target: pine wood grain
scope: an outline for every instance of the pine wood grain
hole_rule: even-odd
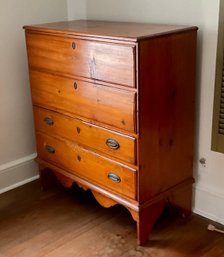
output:
[[[85,122],[81,120],[69,117],[56,112],[51,111],[46,109],[34,106],[34,118],[36,130],[43,132],[49,135],[55,135],[72,141],[77,143],[100,151],[104,153],[130,163],[135,164],[136,160],[135,156],[136,146],[136,139],[130,136],[125,135],[112,130],[104,129],[101,127]],[[106,143],[108,139],[116,140],[119,146],[117,149],[111,149]],[[45,121],[46,118],[50,118],[53,123],[52,125],[48,125]]]
[[[176,212],[168,211],[160,220],[156,225],[151,233],[150,240],[144,247],[136,246],[136,240],[135,223],[126,209],[120,206],[116,206],[108,209],[101,207],[90,194],[76,187],[68,190],[57,185],[44,193],[40,189],[39,182],[36,181],[16,189],[0,195],[0,257],[57,257],[62,256],[71,257],[115,257],[119,256],[126,257],[139,257],[143,256],[158,257],[220,257],[224,256],[224,238],[222,234],[207,231],[207,225],[210,221],[195,215],[188,219],[182,219]]]
[[[135,131],[136,109],[136,93],[133,92],[106,87],[100,85],[74,79],[61,77],[41,72],[34,71],[30,71],[30,78],[32,97],[34,105],[41,105],[51,109],[59,110],[62,112],[68,112],[74,115],[82,116],[92,120],[107,124],[124,130],[133,132]],[[76,83],[76,88],[74,88],[74,83]]]
[[[79,76],[123,85],[131,87],[135,87],[135,68],[134,64],[135,54],[135,45],[123,45],[81,40],[76,38],[52,36],[53,35],[40,35],[37,33],[33,33],[27,32],[26,34],[28,49],[29,67],[55,73],[56,72],[62,75],[71,76]]]
[[[83,148],[69,141],[64,140],[60,138],[52,137],[38,132],[36,133],[37,143],[37,150],[41,159],[54,165],[66,170],[70,173],[80,176],[95,183],[95,184],[104,186],[111,190],[122,194],[132,199],[136,199],[136,170],[98,155],[93,152]],[[120,182],[115,182],[108,177],[110,173],[116,174],[120,178]],[[54,153],[50,153],[46,150],[46,146],[54,147],[52,148],[56,151]]]
[[[139,180],[139,196],[140,202],[146,200],[192,176],[194,131],[195,89],[195,79],[196,75],[195,70],[196,49],[195,49],[197,34],[196,30],[191,32],[185,32],[164,38],[155,38],[150,41],[141,41],[139,47],[140,51],[139,62],[141,67],[139,74],[140,84],[142,88],[139,92],[139,112],[140,134],[146,135],[139,139],[139,161],[140,165]]]

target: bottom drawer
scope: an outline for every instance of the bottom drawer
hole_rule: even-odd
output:
[[[123,165],[101,156],[91,151],[85,149],[69,141],[57,138],[52,137],[41,133],[36,133],[37,145],[37,150],[39,158],[44,160],[70,172],[92,181],[97,184],[104,186],[104,187],[133,199],[136,199],[136,170]]]

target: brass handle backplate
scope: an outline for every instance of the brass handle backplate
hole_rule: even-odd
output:
[[[106,145],[110,148],[114,150],[115,150],[119,149],[120,145],[119,144],[115,139],[109,138],[106,140]]]
[[[46,145],[45,148],[46,149],[48,153],[53,154],[55,153],[55,149],[51,146],[50,145]]]
[[[116,183],[120,183],[121,182],[121,178],[116,174],[112,172],[108,173],[108,178],[112,181]]]
[[[54,123],[53,119],[50,118],[50,117],[46,117],[45,116],[44,121],[47,125],[52,126]]]

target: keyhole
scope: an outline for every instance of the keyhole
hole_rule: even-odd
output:
[[[72,48],[75,49],[76,47],[76,43],[74,42],[72,42]]]
[[[78,134],[80,134],[81,129],[78,127],[76,129]]]
[[[80,163],[81,159],[81,158],[78,154],[77,156],[77,159]]]
[[[77,90],[77,86],[78,88],[77,82],[74,82],[74,89]]]

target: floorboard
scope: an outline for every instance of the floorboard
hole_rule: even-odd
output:
[[[53,187],[45,192],[41,191],[39,181],[35,181],[0,195],[0,257],[139,257],[143,256],[156,257],[224,257],[224,235],[214,232],[207,231],[207,225],[212,222],[195,214],[187,219],[183,219],[176,210],[167,210],[154,227],[153,231],[149,240],[143,248],[136,245],[136,232],[135,223],[132,219],[130,214],[126,209],[121,206],[117,206],[107,209],[100,206],[95,200],[90,192],[86,192],[76,186],[70,189],[66,189],[59,185]],[[218,225],[222,230],[222,226]]]

